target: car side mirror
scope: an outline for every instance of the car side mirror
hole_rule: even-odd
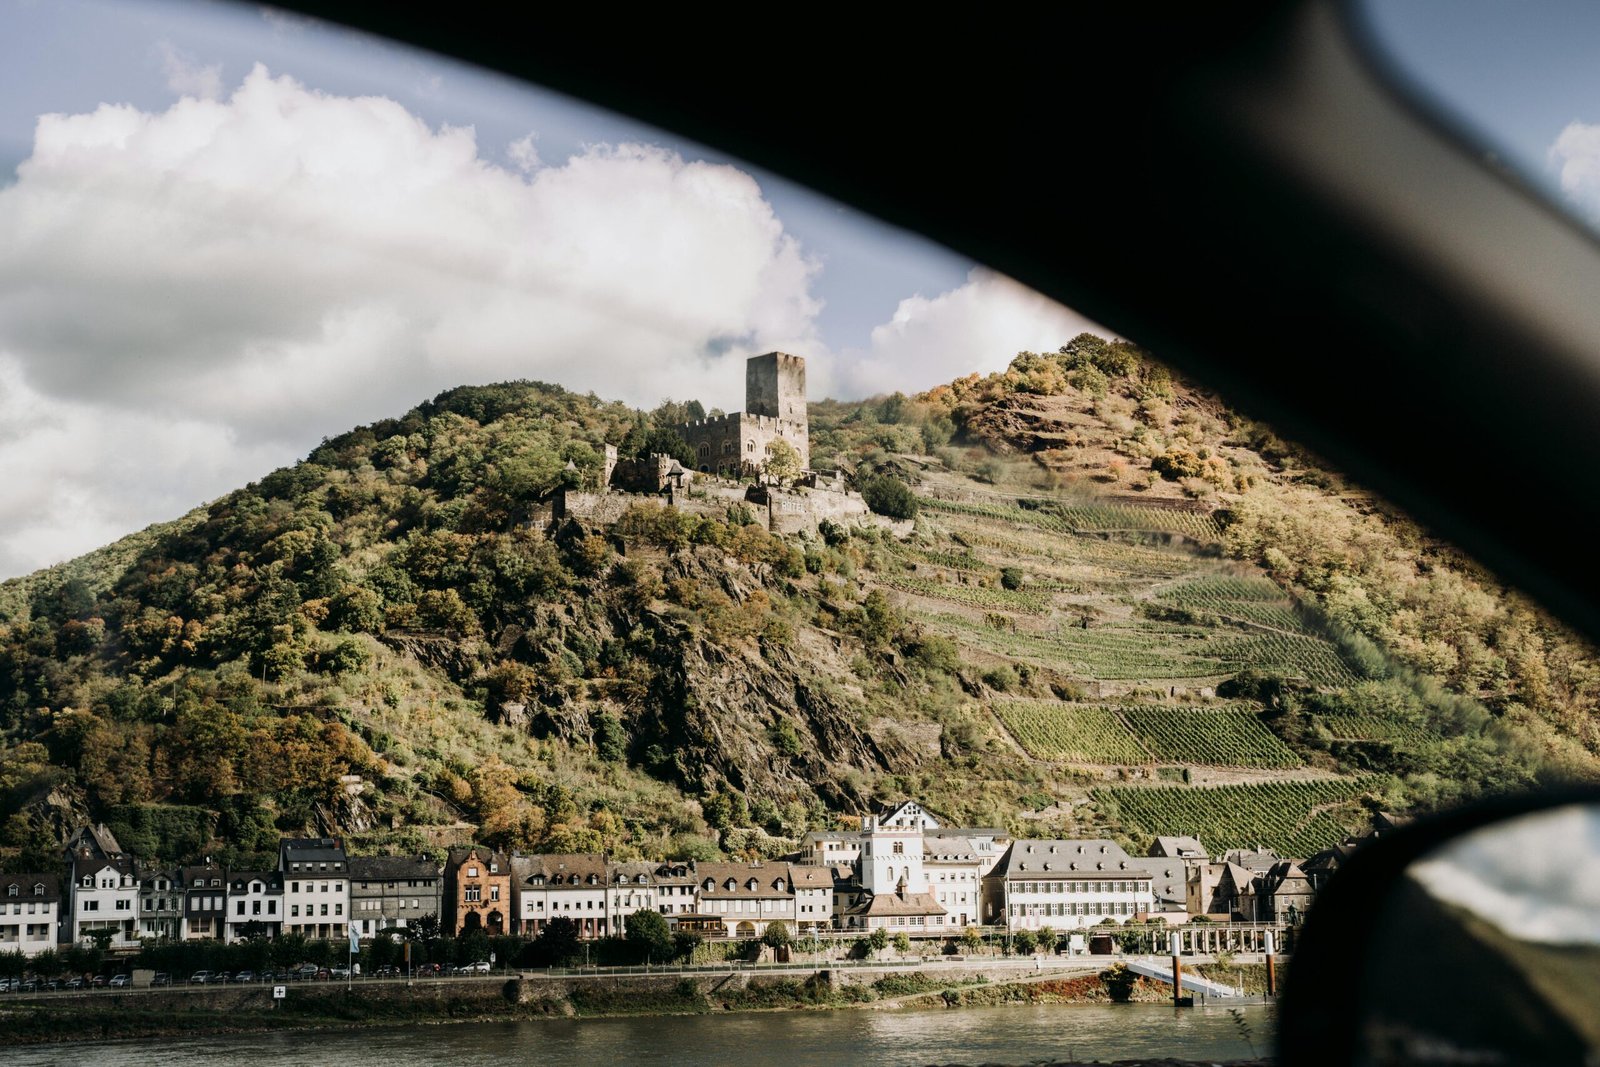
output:
[[[1413,824],[1364,846],[1328,883],[1310,914],[1289,970],[1279,1023],[1279,1063],[1593,1064],[1600,1061],[1600,792],[1586,791],[1493,801]]]

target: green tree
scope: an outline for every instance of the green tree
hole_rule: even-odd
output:
[[[649,961],[662,962],[669,960],[675,956],[675,946],[672,933],[666,919],[656,911],[649,909],[640,909],[627,916],[625,923],[625,941],[635,948],[638,956]]]
[[[761,939],[764,944],[776,950],[780,950],[790,945],[792,941],[792,936],[787,924],[779,919],[769,923],[764,932]]]
[[[579,928],[574,920],[564,916],[558,916],[547,923],[534,942],[534,956],[547,966],[564,966],[577,955],[580,945]]]
[[[983,934],[977,926],[967,926],[963,931],[961,937],[963,945],[968,952],[976,951],[983,944]]]
[[[895,934],[894,941],[895,948],[901,953],[909,953],[912,947],[910,937],[904,932]]]
[[[1035,933],[1026,929],[1015,932],[1012,938],[1012,947],[1016,953],[1024,955],[1034,953],[1037,941]]]
[[[895,519],[904,520],[914,518],[917,513],[918,505],[915,495],[908,485],[899,479],[886,475],[876,475],[865,482],[861,489],[863,499],[872,511]]]
[[[889,934],[884,928],[880,927],[871,931],[866,940],[872,951],[881,952],[889,945]]]
[[[802,468],[799,453],[789,442],[780,439],[767,446],[765,462],[763,466],[765,473],[782,482],[788,482],[799,476]]]

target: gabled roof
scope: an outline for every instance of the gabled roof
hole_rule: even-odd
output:
[[[1263,873],[1284,858],[1271,849],[1233,849],[1226,852],[1222,858],[1224,862],[1237,864],[1257,873]]]
[[[468,858],[475,855],[479,862],[499,865],[499,873],[506,874],[512,867],[506,855],[486,847],[474,845],[454,848],[448,850],[448,867],[455,868],[466,862]]]
[[[893,803],[880,805],[875,809],[874,814],[879,824],[883,825],[891,822],[903,815],[909,817],[918,819],[926,828],[937,828],[940,824],[933,814],[919,803],[912,800],[904,800]]]
[[[867,917],[896,916],[937,916],[946,914],[944,907],[939,904],[931,892],[919,893],[908,893],[903,897],[891,892],[875,894],[861,901],[846,913],[851,916]]]
[[[830,868],[823,866],[801,865],[789,865],[790,885],[796,889],[832,889],[834,884],[833,872]]]
[[[119,856],[124,852],[115,835],[102,823],[79,828],[67,842],[67,850],[71,853],[75,853],[82,849],[87,848],[93,853],[101,857]]]
[[[1191,836],[1156,836],[1149,851],[1150,857],[1165,857],[1191,859],[1208,859],[1208,854],[1197,837]]]
[[[441,874],[438,864],[430,858],[410,856],[375,856],[371,857],[351,857],[348,861],[349,878],[358,881],[397,881],[439,879]]]
[[[1309,883],[1309,879],[1304,869],[1296,862],[1292,860],[1284,860],[1274,865],[1262,878],[1262,888],[1269,893],[1274,893],[1282,886],[1285,881],[1296,878],[1304,880]]]
[[[283,887],[282,874],[277,871],[230,871],[226,880],[230,892],[239,893],[249,892],[250,882],[261,882],[264,886],[264,891],[269,893],[282,892]]]

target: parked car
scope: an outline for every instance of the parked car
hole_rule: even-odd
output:
[[[216,972],[208,970],[200,970],[193,973],[189,980],[189,984],[198,984],[202,985],[212,983],[218,980]]]
[[[373,971],[373,977],[380,978],[388,978],[399,977],[401,972],[397,966],[393,965],[384,965],[377,968]]]
[[[171,973],[163,972],[158,972],[153,977],[151,984],[152,987],[170,987],[173,983]]]
[[[456,969],[458,974],[488,973],[492,969],[488,961],[478,961],[460,966]]]
[[[21,980],[18,985],[16,991],[21,992],[36,992],[41,988],[41,984],[39,980],[35,978],[27,978]]]
[[[127,974],[118,974],[111,977],[106,984],[111,988],[129,988],[132,984],[131,976]]]
[[[299,980],[311,980],[317,977],[319,969],[317,965],[306,963],[292,969],[288,974],[292,979]]]
[[[61,979],[57,978],[51,978],[44,982],[42,988],[46,991],[58,991],[64,987]]]
[[[232,977],[232,981],[236,983],[251,983],[257,981],[257,976],[254,971],[246,969],[238,972]]]
[[[108,980],[107,976],[97,974],[89,977],[88,984],[90,988],[105,988],[107,984]]]
[[[331,979],[332,975],[330,969],[323,967],[318,967],[314,975],[314,979],[325,981]]]
[[[70,990],[82,990],[85,986],[85,982],[82,976],[72,976],[65,981],[63,988]]]
[[[270,970],[266,970],[257,975],[257,981],[264,983],[276,983],[288,977],[286,975],[280,975],[276,972]]]
[[[331,978],[336,979],[348,979],[351,975],[351,969],[347,966],[336,966],[329,968]]]

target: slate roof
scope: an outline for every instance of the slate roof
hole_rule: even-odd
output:
[[[923,844],[924,862],[947,863],[977,863],[980,858],[967,837],[947,834],[931,835],[925,833]]]
[[[1159,904],[1168,906],[1175,910],[1185,910],[1187,896],[1186,883],[1188,866],[1182,859],[1163,857],[1144,857],[1129,860],[1130,867],[1142,873],[1146,873],[1151,878],[1153,894]]]
[[[1151,846],[1148,856],[1206,860],[1208,854],[1197,837],[1191,836],[1157,836]]]
[[[612,885],[625,884],[656,884],[658,863],[648,861],[610,862],[607,874],[608,880]],[[641,875],[645,881],[640,882]]]
[[[407,856],[378,856],[374,857],[351,857],[348,862],[349,878],[356,881],[400,881],[438,879],[442,876],[439,867],[432,859]]]
[[[228,873],[227,884],[231,893],[247,893],[250,881],[260,881],[264,883],[266,892],[271,893],[277,892],[282,893],[283,883],[280,871],[232,871]]]
[[[1226,852],[1222,858],[1224,862],[1240,865],[1256,873],[1264,873],[1283,858],[1271,849],[1250,850],[1244,849],[1234,849]]]
[[[0,906],[13,899],[10,895],[10,886],[17,886],[16,901],[32,901],[59,902],[62,897],[60,876],[56,874],[34,873],[19,873],[15,874],[0,874]],[[36,895],[33,888],[37,885],[43,885],[43,895]]]
[[[1058,840],[1040,839],[1020,839],[1013,842],[990,876],[1011,879],[1034,879],[1046,875],[1057,878],[1087,878],[1146,873],[1134,863],[1121,846],[1107,839]]]
[[[284,862],[313,863],[334,862],[345,863],[347,857],[341,842],[333,838],[285,838],[280,845],[280,854]]]

